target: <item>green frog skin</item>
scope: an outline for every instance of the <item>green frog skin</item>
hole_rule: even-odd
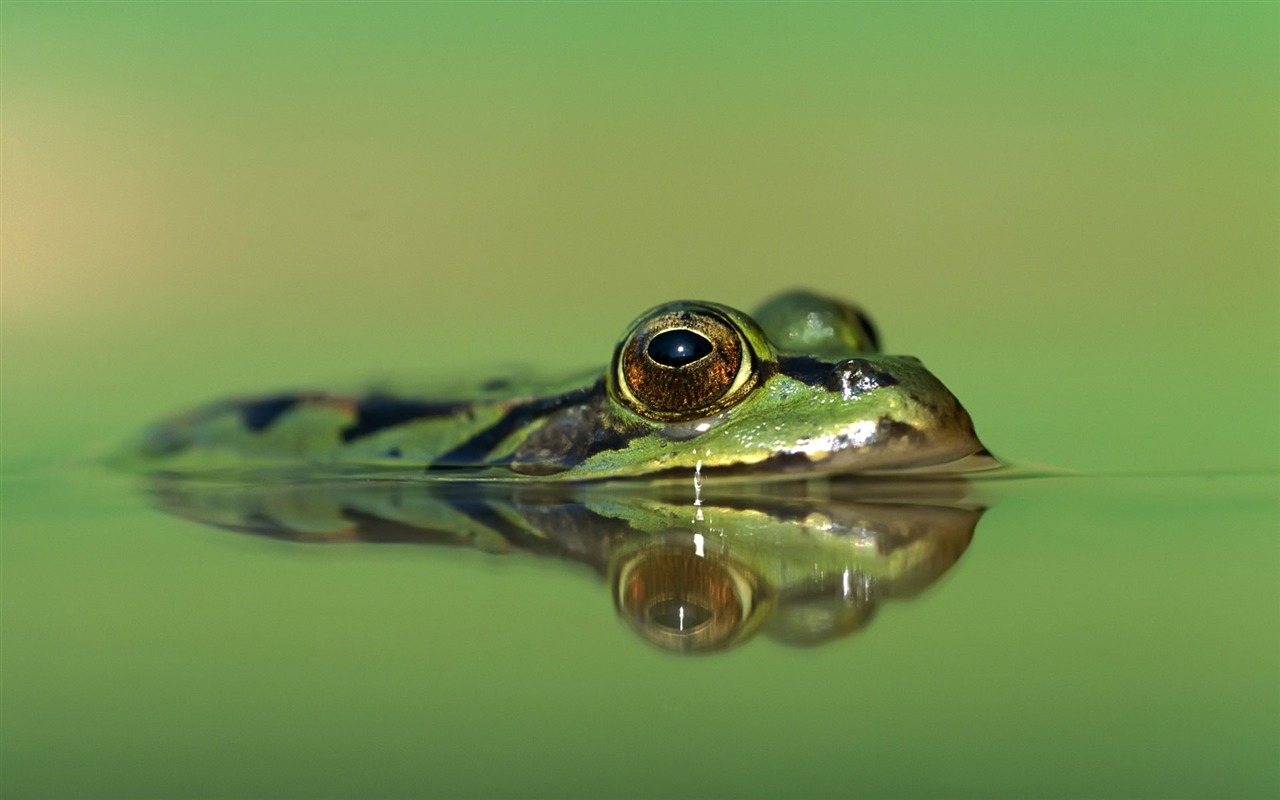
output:
[[[372,476],[396,478],[577,481],[682,477],[705,473],[765,478],[776,475],[912,470],[989,457],[958,399],[914,357],[880,354],[875,330],[864,313],[846,302],[798,290],[772,298],[750,315],[715,302],[670,302],[643,313],[624,332],[605,371],[547,388],[493,380],[457,397],[430,398],[383,393],[351,394],[305,391],[218,402],[159,423],[147,430],[125,459],[132,468],[151,473],[177,474],[274,472],[298,477]]]

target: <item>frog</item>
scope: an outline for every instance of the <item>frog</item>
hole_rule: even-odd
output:
[[[431,396],[379,390],[351,393],[316,390],[280,392],[218,401],[158,422],[144,431],[122,461],[145,472],[177,474],[284,474],[298,476],[523,481],[657,480],[718,475],[754,478],[961,469],[994,463],[960,401],[915,356],[882,354],[879,333],[866,312],[851,302],[807,290],[789,290],[767,300],[749,314],[715,301],[679,300],[655,306],[636,317],[617,340],[606,368],[556,382],[488,380],[467,391]]]

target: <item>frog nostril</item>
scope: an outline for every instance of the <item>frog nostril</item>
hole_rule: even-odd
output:
[[[846,400],[884,386],[898,385],[899,381],[890,374],[876,369],[875,365],[864,359],[854,358],[841,362],[835,366],[826,378],[825,385],[828,390],[841,393]]]

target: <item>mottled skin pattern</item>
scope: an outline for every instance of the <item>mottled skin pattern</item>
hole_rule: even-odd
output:
[[[315,392],[296,392],[215,403],[149,428],[127,460],[142,471],[187,474],[215,471],[290,470],[296,475],[351,475],[366,470],[382,475],[425,475],[433,478],[593,480],[716,471],[757,476],[791,472],[822,473],[911,469],[954,462],[985,452],[960,402],[914,357],[881,355],[871,321],[850,304],[806,292],[791,292],[768,301],[751,316],[719,304],[695,302],[670,303],[647,312],[625,331],[606,372],[551,390],[507,388],[501,381],[482,385],[472,396],[432,399],[373,394],[355,396]],[[659,335],[674,327],[710,354],[691,356]]]

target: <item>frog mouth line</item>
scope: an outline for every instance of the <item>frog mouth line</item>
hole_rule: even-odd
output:
[[[929,441],[928,435],[905,423],[883,418],[877,422],[877,429],[886,431],[871,438],[876,444],[831,449],[799,449],[777,452],[757,461],[703,465],[694,469],[697,474],[722,478],[790,477],[806,473],[823,476],[872,474],[883,475],[920,471],[942,474],[984,470],[999,466],[1000,462],[973,436],[961,440]],[[655,479],[688,479],[691,469],[685,466],[666,469],[652,474]],[[884,447],[885,442],[905,442],[903,451]]]

